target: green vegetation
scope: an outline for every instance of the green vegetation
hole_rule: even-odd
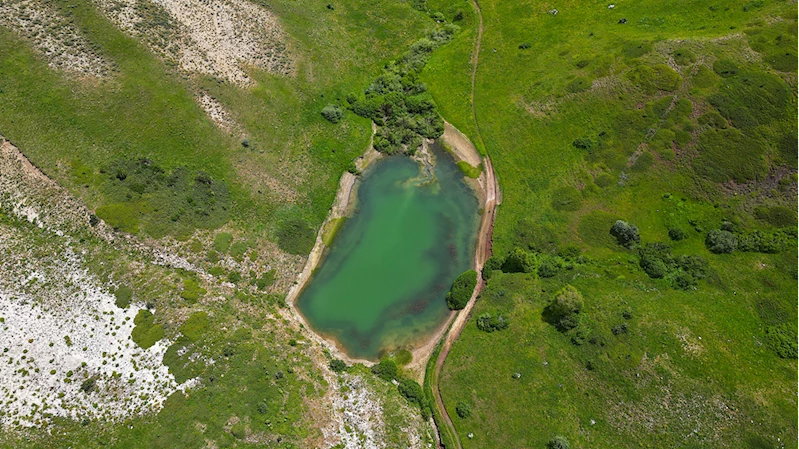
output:
[[[447,306],[452,310],[459,310],[464,308],[470,299],[477,283],[477,273],[473,270],[469,270],[459,275],[454,281],[449,291],[446,296]]]
[[[135,327],[133,328],[131,336],[134,342],[143,349],[146,349],[154,345],[157,341],[162,339],[165,335],[163,327],[161,324],[155,324],[154,321],[155,317],[148,309],[141,309],[137,314],[134,320]]]
[[[198,281],[194,278],[186,278],[183,282],[183,288],[180,295],[181,297],[191,304],[195,303],[201,297],[207,292],[204,288],[200,287]]]
[[[187,338],[191,341],[196,341],[200,339],[203,334],[207,331],[210,324],[209,318],[207,312],[197,312],[193,314],[180,326],[179,331]]]
[[[483,170],[482,164],[476,167],[471,165],[465,161],[458,161],[457,165],[461,170],[464,174],[466,176],[470,178],[477,179],[481,174]]]
[[[223,254],[227,253],[228,249],[229,249],[233,239],[232,234],[223,232],[215,235],[213,243],[214,250],[219,253]]]
[[[350,109],[356,114],[370,119],[379,126],[373,142],[374,148],[381,152],[392,154],[400,152],[415,152],[424,138],[436,138],[443,134],[444,124],[424,83],[419,81],[419,74],[433,51],[450,40],[452,36],[458,29],[457,25],[446,24],[429,33],[427,37],[415,42],[407,52],[398,60],[387,65],[382,75],[375,80],[366,90],[363,97],[351,93],[347,98]]]
[[[453,420],[463,447],[545,447],[559,435],[573,447],[769,447],[796,438],[796,399],[783,394],[795,390],[796,363],[791,346],[797,316],[795,260],[796,148],[796,8],[781,1],[741,2],[722,5],[645,1],[627,5],[545,5],[538,1],[506,2],[480,0],[483,30],[474,90],[474,117],[470,112],[471,61],[477,20],[467,16],[463,29],[442,52],[433,55],[423,75],[445,118],[486,149],[500,179],[503,196],[493,233],[494,255],[483,270],[487,283],[468,322],[446,360],[439,384],[450,416],[457,417],[458,403],[471,405],[470,418]],[[486,318],[502,315],[512,324],[504,331],[485,334]],[[570,285],[583,296],[581,308],[555,300]],[[736,409],[735,415],[706,413],[720,407]]]
[[[316,234],[314,230],[305,222],[301,220],[291,220],[283,224],[277,235],[280,248],[291,254],[303,255],[308,254],[314,245]]]
[[[129,287],[125,285],[120,285],[120,287],[116,290],[114,294],[116,299],[115,302],[116,306],[122,308],[126,308],[130,305],[133,294],[133,290]]]

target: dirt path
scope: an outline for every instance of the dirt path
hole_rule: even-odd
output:
[[[463,449],[454,425],[446,409],[440,390],[440,374],[451,347],[462,331],[478,297],[485,283],[482,277],[483,264],[491,256],[493,227],[496,214],[496,206],[502,201],[494,170],[490,159],[487,155],[483,160],[484,168],[480,181],[485,194],[484,201],[484,212],[478,235],[474,266],[477,273],[477,284],[471,298],[464,309],[460,310],[455,319],[444,337],[440,352],[437,358],[431,378],[431,387],[435,400],[434,406],[444,422],[436,423],[439,427],[439,436],[444,432],[450,435],[456,447],[446,449]],[[483,28],[483,20],[481,10],[477,0],[473,0],[473,6],[478,17],[478,33],[472,58],[471,90],[470,97],[473,119],[477,133],[476,137],[484,150],[485,146],[480,133],[475,108],[475,86]],[[472,147],[466,153],[477,152],[465,136],[459,133],[452,133],[448,136],[456,142],[462,139]],[[471,164],[471,159],[465,159]],[[445,127],[445,133],[449,127]]]

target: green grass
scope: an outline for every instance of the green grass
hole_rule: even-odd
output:
[[[795,167],[796,101],[796,9],[783,2],[728,2],[723,5],[644,1],[611,9],[597,2],[558,6],[558,15],[546,14],[552,6],[530,0],[519,2],[480,1],[485,26],[475,91],[477,124],[469,118],[463,92],[475,25],[452,40],[447,62],[433,57],[424,73],[444,117],[475,139],[478,125],[504,193],[494,230],[494,253],[503,256],[515,246],[554,255],[575,244],[584,252],[581,261],[547,279],[535,274],[494,274],[445,365],[441,385],[450,416],[459,402],[473,405],[470,417],[454,421],[464,447],[543,447],[556,434],[566,435],[575,447],[754,447],[797,438],[795,388],[796,360],[779,358],[791,336],[761,316],[765,314],[794,329],[797,307],[775,299],[795,296],[794,252],[711,255],[704,246],[705,234],[727,220],[749,233],[782,221],[780,209],[771,217],[762,204],[795,210],[795,181],[782,167]],[[650,279],[641,267],[638,251],[621,248],[608,231],[618,218],[638,226],[643,244],[668,241],[675,261],[689,262],[679,256],[700,256],[709,262],[708,274],[692,288],[680,272],[694,266],[672,266],[662,279]],[[568,282],[586,297],[580,325],[565,335],[542,320],[542,313],[554,293]],[[476,328],[477,316],[506,315],[511,323],[506,331],[486,333]],[[670,243],[668,229],[683,229],[688,238]],[[734,414],[718,414],[715,399],[738,411]],[[763,62],[750,58],[753,49],[765,56]],[[779,189],[766,179],[782,176]],[[723,68],[712,61],[731,61]],[[753,401],[760,393],[771,399]]]

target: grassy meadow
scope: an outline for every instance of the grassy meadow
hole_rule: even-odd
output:
[[[646,2],[625,3],[573,2],[564,4],[480,1],[484,28],[474,95],[477,124],[472,120],[468,95],[452,86],[469,86],[476,20],[469,1],[435,4],[441,11],[463,10],[467,28],[432,58],[423,76],[446,119],[486,146],[504,192],[494,233],[495,269],[461,337],[454,345],[442,372],[441,390],[464,447],[543,447],[558,434],[567,438],[574,447],[788,447],[796,441],[796,107],[796,7],[788,2]],[[728,255],[710,252],[705,240],[710,230],[724,228],[743,243],[787,227],[788,243],[754,251],[748,243]],[[580,291],[585,303],[567,327],[548,323],[546,317],[559,291],[568,284]],[[609,233],[617,219],[636,225],[641,241],[628,250]],[[792,354],[782,359],[773,338],[778,327],[787,329]],[[499,315],[511,322],[507,330],[487,332],[478,327]],[[525,255],[524,271],[511,268],[504,258],[516,247]],[[696,277],[674,263],[692,260],[703,266]],[[666,243],[665,272],[649,256]],[[471,409],[470,417],[458,417],[459,403]]]

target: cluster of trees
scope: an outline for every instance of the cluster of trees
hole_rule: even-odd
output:
[[[537,273],[539,277],[550,278],[565,270],[572,270],[575,263],[579,263],[583,260],[580,249],[575,247],[567,248],[556,255],[537,252],[532,252],[516,247],[504,256],[493,256],[487,260],[483,267],[482,274],[485,280],[490,279],[494,271],[500,270],[505,273]]]
[[[674,287],[678,289],[687,290],[697,285],[697,281],[706,277],[707,263],[705,259],[697,255],[691,255],[673,256],[668,245],[661,243],[649,243],[639,248],[639,264],[649,277],[656,279],[665,278],[669,279]]]
[[[349,109],[357,115],[371,119],[379,128],[374,139],[374,148],[378,151],[390,154],[405,152],[413,153],[421,144],[423,138],[436,139],[444,132],[444,123],[426,86],[419,80],[421,71],[434,50],[451,40],[458,28],[456,25],[444,23],[428,34],[428,36],[416,42],[401,58],[386,65],[382,73],[365,91],[363,95],[349,94],[346,99]],[[336,124],[343,116],[343,111],[339,105],[329,104],[322,111],[322,115],[328,120]]]
[[[552,302],[543,310],[543,317],[544,321],[555,326],[560,332],[566,332],[578,326],[578,315],[582,312],[584,301],[582,294],[577,289],[568,284],[557,292]]]
[[[482,331],[490,333],[491,332],[503,330],[509,328],[509,320],[500,314],[484,313],[477,318],[476,325]]]
[[[398,383],[397,387],[399,392],[411,403],[418,406],[424,418],[427,419],[431,416],[432,410],[429,402],[422,388],[416,381],[404,377],[400,375],[397,365],[393,360],[385,358],[371,368],[372,373],[381,379],[389,382],[396,380]]]
[[[710,251],[717,254],[728,254],[736,251],[768,253],[778,253],[789,247],[796,245],[797,227],[787,227],[768,232],[757,230],[745,233],[736,233],[734,227],[728,223],[724,223],[721,229],[713,229],[706,235],[705,244]]]

